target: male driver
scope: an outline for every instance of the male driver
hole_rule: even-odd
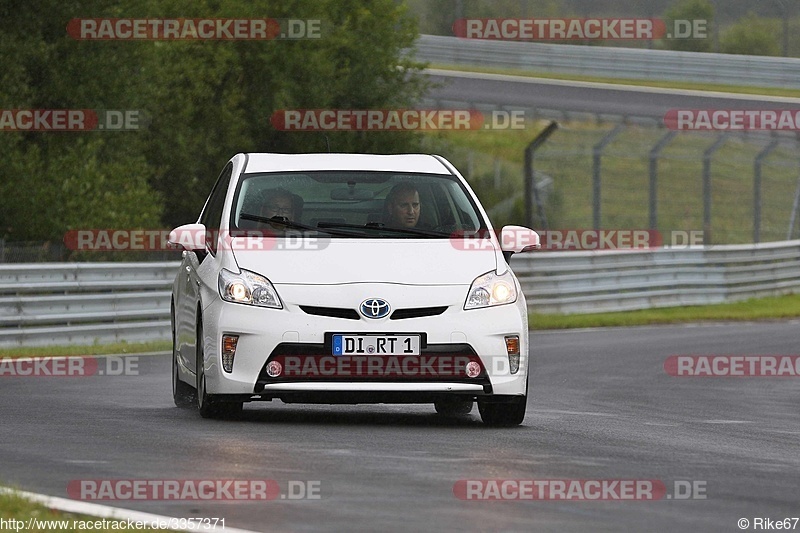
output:
[[[421,208],[419,194],[415,186],[410,183],[404,182],[393,187],[387,197],[385,202],[386,210],[386,224],[391,227],[406,228],[412,228],[416,226],[419,220]]]

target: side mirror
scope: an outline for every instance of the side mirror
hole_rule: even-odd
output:
[[[522,226],[510,225],[502,228],[500,235],[500,247],[507,262],[514,253],[520,253],[540,249],[541,247],[539,234],[532,230]]]
[[[183,225],[176,228],[171,231],[168,238],[168,246],[174,248],[192,252],[201,252],[206,250],[206,227],[202,224],[195,223]]]

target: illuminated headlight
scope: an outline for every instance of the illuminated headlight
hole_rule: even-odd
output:
[[[243,270],[238,274],[222,269],[219,275],[218,284],[221,297],[226,301],[264,307],[281,309],[282,305],[275,289],[267,278],[252,272]]]
[[[499,275],[495,272],[490,272],[476,278],[471,285],[464,308],[466,310],[512,303],[516,301],[517,297],[517,290],[511,272],[507,271],[505,274]]]

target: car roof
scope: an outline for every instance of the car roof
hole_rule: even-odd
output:
[[[321,153],[296,154],[254,153],[249,153],[244,173],[269,172],[308,171],[376,171],[409,172],[440,174],[451,174],[450,170],[438,159],[431,155],[419,154],[385,155],[363,154]]]

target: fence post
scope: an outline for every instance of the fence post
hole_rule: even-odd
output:
[[[658,158],[663,150],[670,141],[677,135],[677,131],[670,131],[661,138],[651,150],[649,156],[649,177],[650,181],[649,186],[649,229],[653,230],[657,229],[657,170]]]
[[[536,184],[533,164],[536,150],[558,129],[558,123],[552,120],[549,125],[526,147],[524,154],[524,176],[525,198],[525,219],[528,227],[534,228],[533,213],[533,204],[535,201],[542,223],[542,229],[548,230],[548,226],[546,216]]]
[[[774,138],[756,157],[754,163],[754,192],[753,196],[754,200],[753,240],[754,243],[760,243],[761,210],[761,182],[762,174],[761,172],[763,160],[779,145],[779,141]]]
[[[602,152],[607,145],[620,133],[627,127],[624,123],[620,123],[612,130],[605,135],[593,148],[593,229],[600,229],[601,209],[601,164]]]
[[[713,155],[724,143],[728,136],[728,132],[725,132],[708,148],[704,151],[703,160],[703,174],[702,178],[703,182],[703,245],[710,244],[711,226],[711,159]]]

